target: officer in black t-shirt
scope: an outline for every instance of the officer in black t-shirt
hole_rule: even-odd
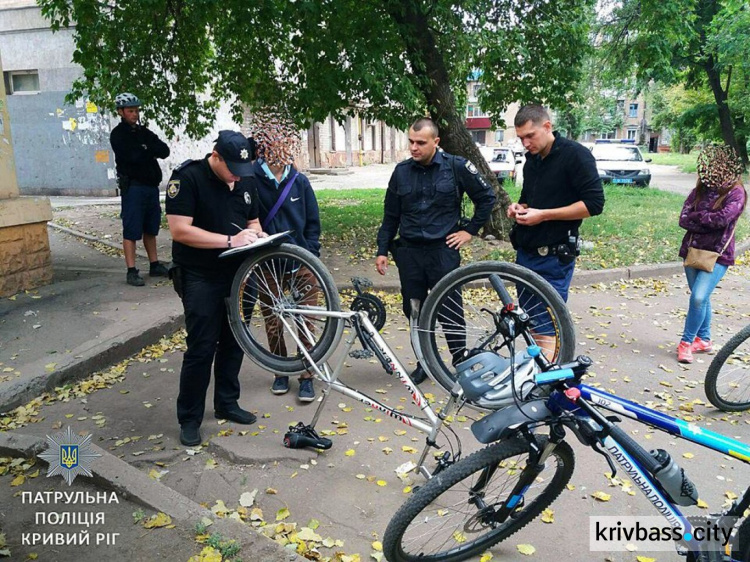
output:
[[[256,416],[238,406],[240,391],[238,376],[244,354],[235,340],[228,322],[224,300],[229,294],[234,274],[242,260],[218,257],[226,249],[246,245],[264,236],[258,217],[258,199],[255,189],[241,178],[252,171],[250,147],[246,138],[238,132],[221,131],[212,153],[201,160],[185,162],[174,171],[167,187],[166,212],[173,241],[173,261],[177,266],[175,287],[181,286],[187,333],[187,347],[181,371],[177,413],[181,428],[180,441],[189,447],[201,443],[199,428],[203,418],[212,362],[215,376],[214,409],[216,417],[244,424],[255,423]]]
[[[438,150],[439,141],[437,125],[430,119],[423,118],[416,121],[409,130],[409,142],[412,158],[397,165],[389,182],[384,204],[384,218],[377,236],[376,270],[383,276],[388,266],[387,255],[390,247],[398,267],[405,315],[409,318],[411,313],[410,299],[417,299],[423,302],[428,293],[443,276],[460,266],[459,249],[471,240],[488,220],[495,202],[494,192],[470,161]],[[465,346],[463,310],[461,296],[457,294],[451,301],[454,309],[441,311],[440,319],[446,333],[450,333],[448,344],[454,359],[458,359]],[[464,225],[461,220],[461,199],[466,192],[475,206],[474,217]],[[412,375],[412,379],[419,384],[426,376],[419,365]],[[392,243],[398,231],[400,237],[396,248]],[[452,326],[446,330],[446,323]]]

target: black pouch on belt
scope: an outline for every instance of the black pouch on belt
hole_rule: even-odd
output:
[[[173,282],[173,286],[179,298],[183,299],[183,272],[181,266],[176,264],[172,263],[168,270],[168,275],[169,279]]]

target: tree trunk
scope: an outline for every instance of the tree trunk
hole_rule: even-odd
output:
[[[462,156],[473,162],[479,171],[492,187],[497,195],[497,201],[489,221],[484,228],[484,235],[490,234],[498,238],[508,239],[510,222],[505,212],[511,201],[477,148],[465,126],[462,112],[457,111],[455,98],[450,86],[450,81],[442,54],[438,49],[426,15],[420,9],[420,3],[415,0],[387,2],[386,9],[397,25],[414,73],[423,77],[421,89],[430,110],[431,116],[440,128],[440,146],[449,153]]]
[[[725,143],[733,148],[738,155],[742,155],[739,144],[735,136],[733,123],[731,117],[730,109],[727,100],[727,92],[721,87],[721,77],[715,66],[715,62],[714,55],[708,55],[704,66],[708,79],[709,84],[714,96],[717,107],[722,137]],[[743,162],[747,165],[748,163],[745,155]]]

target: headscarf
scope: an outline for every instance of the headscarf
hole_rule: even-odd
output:
[[[292,164],[301,151],[301,139],[298,129],[292,119],[283,111],[276,111],[268,109],[255,112],[250,116],[250,134],[257,144],[256,154],[257,158],[261,158],[270,166],[284,166]]]
[[[700,181],[706,189],[718,191],[722,194],[735,186],[738,182],[744,170],[744,166],[741,160],[732,147],[725,145],[709,145],[703,149],[697,158],[697,170]]]

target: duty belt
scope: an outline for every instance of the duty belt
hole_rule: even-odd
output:
[[[549,256],[563,255],[567,255],[571,252],[568,244],[563,243],[561,244],[557,244],[546,246],[542,246],[535,248],[525,248],[526,251],[532,254],[544,257]]]

